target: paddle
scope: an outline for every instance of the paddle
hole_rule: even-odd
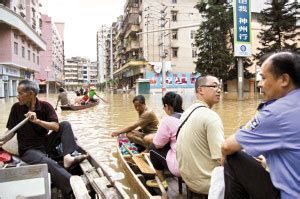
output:
[[[16,131],[26,123],[29,119],[27,116],[24,120],[23,120],[13,128],[5,133],[0,139],[0,146],[2,145],[12,138],[15,132]]]
[[[167,192],[166,191],[161,181],[157,175],[155,175],[155,179],[157,183],[162,194],[162,198],[168,198]],[[144,154],[144,156],[146,160],[152,169],[154,170],[154,167],[152,163],[147,155],[148,154]]]
[[[103,102],[108,104],[110,103],[99,96],[97,94],[97,97],[103,101]]]
[[[141,156],[135,156],[129,148],[125,145],[123,145],[127,151],[128,151],[132,158],[132,159],[138,167],[143,174],[151,175],[155,175],[156,173],[154,169],[149,166],[149,164],[147,164]]]

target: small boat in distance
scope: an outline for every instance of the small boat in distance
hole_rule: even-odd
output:
[[[62,111],[71,111],[82,110],[88,108],[93,107],[99,104],[100,100],[95,101],[97,102],[90,102],[86,105],[72,105],[60,106]]]

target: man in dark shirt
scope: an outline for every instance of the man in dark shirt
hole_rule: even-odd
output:
[[[51,180],[58,188],[62,190],[63,194],[66,198],[71,194],[72,190],[70,185],[70,181],[71,174],[66,169],[86,158],[86,155],[73,156],[73,155],[78,147],[75,141],[72,129],[70,123],[64,122],[59,123],[56,113],[52,105],[47,102],[38,100],[37,95],[39,91],[39,87],[35,82],[28,80],[21,80],[17,88],[18,92],[18,100],[20,101],[12,106],[6,128],[11,129],[28,116],[29,121],[16,131],[19,149],[19,154],[22,160],[29,164],[39,164],[44,163],[48,165],[48,169],[51,176]],[[64,167],[60,166],[57,162],[50,158],[56,151],[56,147],[61,143],[62,145],[63,161]],[[48,135],[49,130],[53,131]]]

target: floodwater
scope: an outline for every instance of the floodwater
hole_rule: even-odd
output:
[[[116,157],[116,151],[115,138],[110,137],[110,133],[122,127],[135,121],[138,117],[137,113],[134,109],[132,102],[134,95],[128,94],[99,94],[110,103],[101,103],[97,106],[92,108],[78,111],[66,111],[62,112],[58,107],[57,113],[60,121],[66,120],[71,122],[75,134],[81,144],[85,146],[89,153],[99,161],[103,162],[111,167],[115,173],[114,177],[121,181],[126,191],[130,194],[130,187],[124,178],[122,170],[118,165]],[[253,117],[260,100],[258,95],[245,95],[245,101],[236,101],[236,93],[226,93],[222,95],[221,101],[219,104],[215,105],[213,109],[219,114],[223,121],[225,133],[225,138],[233,133],[242,125]],[[15,98],[9,98],[5,99],[0,99],[0,134],[6,131],[6,124],[11,106],[18,100]],[[164,114],[161,101],[162,94],[153,94],[149,95],[145,95],[147,104],[149,108],[154,110],[160,120],[163,118]],[[182,93],[185,108],[191,104],[195,98],[193,92],[189,93]],[[51,94],[47,96],[45,95],[39,95],[39,99],[46,100],[50,102],[54,106],[56,103],[57,94]],[[69,93],[69,97],[72,99],[76,98],[74,93]]]

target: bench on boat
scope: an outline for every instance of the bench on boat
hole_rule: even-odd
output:
[[[31,165],[18,167],[14,167],[2,169],[0,169],[0,190],[6,190],[0,192],[0,198],[23,198],[46,199],[51,199],[50,175],[48,173],[48,168],[46,164],[38,164],[36,165]]]

